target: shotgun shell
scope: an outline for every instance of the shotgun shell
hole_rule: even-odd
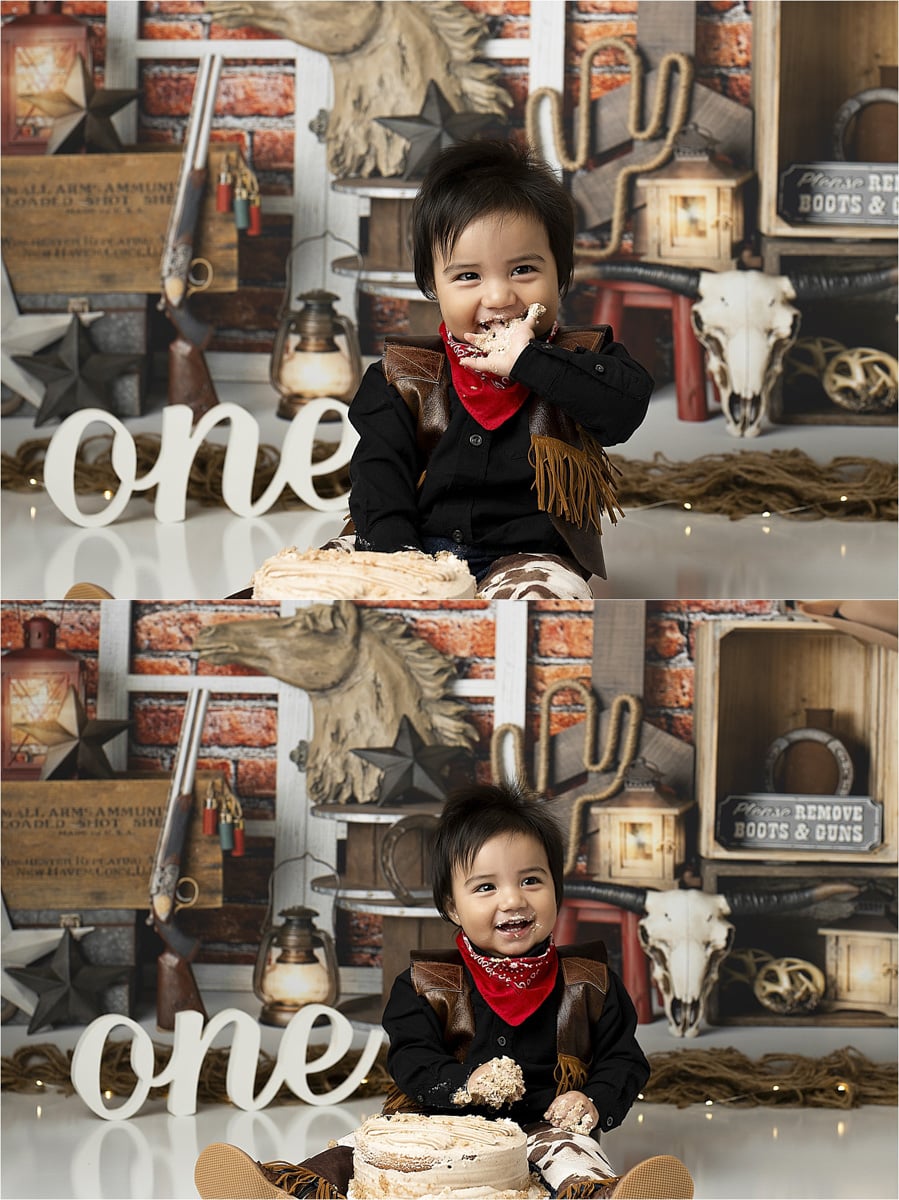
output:
[[[235,824],[233,842],[232,857],[239,857],[244,855],[245,851],[245,829],[243,820],[239,819]]]
[[[248,228],[250,219],[249,214],[249,199],[247,190],[243,186],[239,186],[235,189],[233,206],[235,223],[237,230],[242,231]]]
[[[209,794],[206,798],[203,813],[203,817],[202,826],[204,835],[209,835],[213,836],[217,833],[218,817],[218,808],[214,794]]]
[[[219,826],[219,838],[222,851],[232,851],[234,847],[234,824],[232,816],[228,813],[224,813]]]
[[[262,218],[261,201],[258,194],[255,194],[250,197],[249,208],[249,222],[247,230],[247,236],[259,236],[262,231]]]
[[[234,190],[233,181],[230,173],[225,171],[220,174],[217,186],[216,199],[216,211],[219,213],[227,213],[231,211],[234,195]]]

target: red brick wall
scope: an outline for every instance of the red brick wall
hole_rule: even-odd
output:
[[[699,621],[774,616],[779,606],[772,601],[657,601],[646,603],[645,718],[690,743],[693,739],[693,696],[696,628]],[[223,770],[249,818],[263,822],[275,819],[277,715],[275,697],[239,694],[215,697],[209,707],[200,768]],[[274,605],[212,601],[195,603],[135,602],[132,608],[132,633],[128,670],[135,674],[254,676],[250,669],[197,663],[190,648],[201,627],[237,619],[263,619],[277,614]],[[532,747],[538,732],[540,701],[548,685],[559,679],[574,678],[589,684],[593,645],[593,604],[545,601],[529,605],[528,645],[527,744]],[[189,927],[203,938],[204,962],[251,962],[265,900],[266,882],[273,863],[271,838],[249,839],[246,859],[225,858],[225,908],[186,915]],[[487,602],[400,604],[376,607],[406,621],[414,633],[454,660],[458,678],[469,680],[494,678],[494,610]],[[95,712],[100,621],[96,602],[6,603],[0,609],[3,651],[22,646],[22,622],[32,615],[46,615],[59,624],[58,646],[83,658],[87,670],[89,712]],[[183,698],[136,692],[131,697],[128,769],[170,771],[182,720]],[[380,930],[377,921],[348,921],[341,931],[343,961],[377,962]],[[485,696],[466,701],[479,737],[475,752],[477,778],[489,779],[489,744],[493,728],[492,700]],[[553,732],[583,719],[583,709],[575,692],[558,694],[551,719]]]
[[[237,141],[259,178],[263,195],[289,194],[293,185],[294,82],[292,61],[251,61],[227,64],[222,77],[212,142]],[[211,349],[270,353],[284,282],[284,263],[290,244],[290,229],[284,218],[268,217],[262,239],[240,236],[239,271],[241,286],[238,294],[198,297],[195,302],[198,316],[213,323],[216,333]],[[751,78],[751,13],[749,0],[701,0],[696,5],[696,79],[748,106]],[[188,61],[148,58],[141,65],[138,142],[143,143],[181,143],[189,111],[195,70]],[[579,60],[585,43],[601,36],[617,36],[633,42],[638,26],[638,0],[578,0],[567,5],[566,109],[570,114],[579,93]],[[140,37],[151,40],[188,42],[226,38],[250,41],[269,35],[255,28],[225,29],[210,20],[199,0],[144,0],[140,7]],[[379,353],[385,333],[408,330],[407,302],[362,296],[358,321],[364,353]],[[513,41],[531,36],[529,0],[464,0],[468,8],[485,19],[488,37]],[[102,85],[105,65],[106,3],[102,0],[64,0],[62,11],[88,22],[98,85]],[[506,125],[510,136],[522,136],[528,85],[528,62],[513,58],[498,63],[501,81],[514,100]],[[591,73],[591,94],[594,98],[620,85],[627,77],[616,54],[598,58]],[[591,298],[582,288],[569,297],[566,319],[583,320]],[[154,309],[151,313],[153,345],[161,349],[172,336],[171,326]],[[0,0],[0,18],[6,19],[32,10],[30,0]],[[650,315],[643,318],[650,327],[668,330]]]

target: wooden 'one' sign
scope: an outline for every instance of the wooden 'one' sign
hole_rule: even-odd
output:
[[[160,265],[181,164],[180,152],[151,152],[101,155],[4,156],[0,184],[3,258],[15,293],[79,293],[108,292],[153,294],[160,291]],[[237,259],[238,237],[233,216],[215,212],[215,186],[207,186],[194,253],[210,262],[213,276],[208,291],[231,292],[237,290]],[[216,155],[227,152],[229,146],[216,147]]]
[[[68,907],[142,909],[148,907],[148,890],[159,832],[164,819],[169,783],[167,776],[105,780],[41,781],[5,781],[0,795],[2,884],[4,899],[11,909],[36,909]],[[197,773],[195,801],[181,874],[197,881],[196,908],[214,908],[222,905],[222,853],[218,838],[202,834],[202,802],[213,773]]]

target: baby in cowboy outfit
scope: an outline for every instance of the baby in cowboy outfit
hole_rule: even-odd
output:
[[[411,225],[415,279],[423,293],[438,303],[442,320],[438,337],[388,337],[383,359],[368,369],[348,413],[360,438],[351,463],[350,510],[355,537],[343,536],[343,547],[390,553],[411,548],[433,554],[446,549],[467,561],[483,597],[591,599],[590,575],[606,576],[599,528],[603,512],[614,523],[620,510],[615,496],[614,471],[603,448],[627,440],[645,418],[654,382],[613,338],[609,327],[560,329],[556,319],[574,267],[575,208],[569,194],[542,160],[511,142],[473,142],[456,144],[433,160],[413,204]]]
[[[382,1020],[389,1039],[387,1065],[394,1083],[382,1111],[508,1117],[525,1129],[530,1164],[552,1196],[692,1200],[694,1184],[684,1164],[670,1155],[655,1155],[619,1176],[601,1148],[601,1135],[621,1124],[649,1075],[649,1066],[635,1038],[636,1013],[619,977],[608,967],[602,942],[557,949],[552,934],[563,892],[564,841],[547,804],[513,787],[474,786],[454,794],[444,807],[433,846],[434,902],[444,919],[458,926],[455,951],[413,953],[411,967],[396,978]],[[345,1197],[352,1174],[352,1134],[340,1143],[301,1164],[257,1163],[233,1145],[213,1144],[201,1153],[194,1176],[203,1200],[231,1197]]]

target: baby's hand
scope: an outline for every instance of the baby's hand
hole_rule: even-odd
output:
[[[569,1091],[555,1098],[544,1114],[545,1119],[560,1128],[572,1133],[589,1134],[599,1121],[599,1115],[595,1106],[586,1095],[578,1091]]]
[[[509,376],[520,353],[535,336],[537,323],[546,310],[543,305],[533,304],[524,316],[513,320],[506,325],[500,324],[483,333],[464,333],[465,340],[484,353],[479,356],[460,359],[461,365],[472,370],[491,373],[503,377]]]

